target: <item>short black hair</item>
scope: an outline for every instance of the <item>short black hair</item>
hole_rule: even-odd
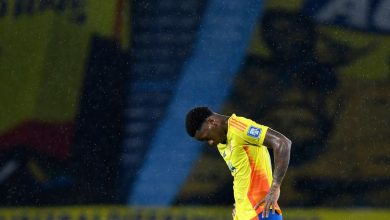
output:
[[[188,134],[192,137],[194,137],[196,132],[196,131],[200,129],[203,123],[209,116],[213,114],[213,112],[207,107],[195,107],[188,112],[186,116],[186,129]]]

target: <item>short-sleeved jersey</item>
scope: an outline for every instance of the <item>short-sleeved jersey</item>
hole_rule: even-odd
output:
[[[249,119],[242,117],[237,117],[234,113],[228,120],[227,144],[218,144],[218,150],[228,166],[234,179],[233,185],[236,210],[235,220],[242,220],[257,219],[258,214],[263,211],[263,205],[256,210],[253,208],[259,201],[263,199],[268,192],[272,182],[272,169],[270,156],[267,148],[263,144],[268,127],[259,124]],[[279,206],[275,209],[281,214]]]

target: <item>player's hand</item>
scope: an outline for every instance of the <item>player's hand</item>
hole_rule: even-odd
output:
[[[233,205],[234,207],[232,211],[232,215],[233,219],[234,219],[236,211],[235,204],[235,202]]]
[[[279,198],[280,194],[280,186],[278,185],[272,185],[271,189],[270,190],[266,196],[259,202],[254,206],[255,211],[260,205],[265,204],[264,207],[262,214],[263,219],[264,218],[268,218],[271,206],[272,206],[273,213],[275,213],[275,209],[277,205],[277,202]]]

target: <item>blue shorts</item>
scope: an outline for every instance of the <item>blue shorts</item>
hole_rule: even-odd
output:
[[[258,217],[259,220],[281,220],[283,219],[282,215],[281,215],[276,212],[273,214],[272,210],[270,210],[268,218],[262,218],[262,213],[259,214]]]

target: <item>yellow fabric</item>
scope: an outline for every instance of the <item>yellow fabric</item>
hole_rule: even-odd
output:
[[[272,180],[272,169],[270,156],[267,147],[263,145],[264,140],[268,129],[268,127],[259,124],[249,119],[243,117],[239,117],[233,114],[228,121],[227,144],[218,144],[218,150],[228,166],[234,179],[233,185],[236,208],[236,213],[235,220],[246,220],[254,218],[263,210],[262,206],[256,210],[252,207],[263,198],[269,190]],[[277,209],[280,212],[279,206]]]
[[[7,132],[25,121],[62,122],[73,121],[78,111],[79,100],[92,38],[96,34],[109,38],[112,33],[116,1],[81,1],[77,4],[64,1],[1,1],[0,10],[4,9],[0,14],[0,107],[0,133]]]

